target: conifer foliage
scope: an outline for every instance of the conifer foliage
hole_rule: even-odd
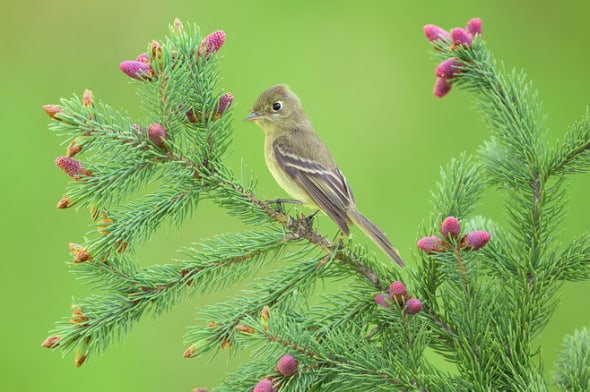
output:
[[[408,390],[441,391],[545,390],[548,385],[536,338],[548,322],[557,303],[556,293],[563,282],[590,278],[590,238],[585,233],[565,244],[555,234],[564,212],[563,193],[568,177],[590,170],[590,118],[588,113],[568,130],[561,142],[552,146],[545,138],[538,96],[521,73],[499,67],[482,39],[481,19],[475,18],[450,32],[431,24],[423,29],[441,64],[436,68],[435,97],[446,97],[453,87],[472,92],[491,132],[477,153],[461,155],[441,169],[441,178],[432,191],[432,215],[418,236],[414,267],[404,270],[371,254],[363,247],[337,236],[333,240],[315,230],[312,218],[289,212],[255,196],[254,178],[237,178],[225,162],[231,144],[233,95],[220,87],[218,55],[227,36],[221,29],[201,38],[198,29],[175,20],[166,39],[149,43],[147,51],[119,66],[137,87],[146,119],[142,122],[95,99],[90,91],[43,108],[51,119],[50,128],[66,139],[68,147],[55,163],[71,180],[57,207],[89,210],[94,230],[82,244],[70,243],[72,272],[93,288],[93,295],[78,300],[41,345],[74,354],[76,367],[101,352],[147,314],[158,316],[188,297],[228,288],[264,268],[267,273],[230,301],[200,308],[199,323],[186,332],[186,359],[226,350],[252,349],[252,359],[215,391],[315,391]],[[206,197],[249,226],[247,230],[200,240],[182,250],[183,260],[146,267],[137,260],[134,252],[166,225],[182,226]],[[586,329],[566,337],[554,383],[564,390],[588,388],[590,356]],[[496,189],[504,198],[509,224],[505,227],[472,214],[484,189]],[[343,281],[340,290],[308,303],[318,280]],[[458,369],[454,373],[436,366],[424,352],[430,347]]]

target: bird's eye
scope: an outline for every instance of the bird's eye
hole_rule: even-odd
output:
[[[273,111],[277,112],[278,111],[283,107],[282,102],[278,101],[274,103],[273,103],[272,107]]]

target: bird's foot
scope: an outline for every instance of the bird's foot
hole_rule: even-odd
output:
[[[273,200],[266,200],[267,204],[275,204],[277,212],[284,214],[285,212],[284,207],[283,205],[287,203],[294,204],[303,204],[303,202],[299,200],[289,199],[275,199]]]

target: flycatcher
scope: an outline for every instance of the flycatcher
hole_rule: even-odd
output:
[[[381,230],[358,211],[351,189],[326,146],[317,135],[302,107],[300,100],[286,85],[281,84],[269,88],[260,95],[254,105],[250,116],[246,117],[245,121],[254,121],[265,132],[265,155],[266,163],[271,173],[280,186],[290,195],[309,207],[317,207],[333,219],[344,234],[350,235],[349,226],[354,223],[392,259],[403,267],[404,265],[398,253]]]

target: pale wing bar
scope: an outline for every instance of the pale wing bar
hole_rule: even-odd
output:
[[[282,143],[275,143],[273,147],[276,159],[283,170],[297,182],[309,195],[314,202],[327,214],[334,220],[343,232],[347,235],[349,234],[349,226],[350,220],[347,215],[346,210],[351,203],[354,203],[354,199],[346,181],[339,169],[331,170],[316,162],[295,155],[285,148]]]

